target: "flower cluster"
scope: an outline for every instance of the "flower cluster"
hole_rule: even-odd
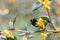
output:
[[[8,30],[4,30],[3,32],[6,37],[13,38],[14,40],[14,38],[13,34],[9,31]]]
[[[49,4],[52,3],[48,0],[44,0],[43,4],[44,8],[49,9],[50,9]]]
[[[44,22],[45,21],[41,18],[37,20],[36,24],[40,27],[45,28]]]
[[[42,40],[46,40],[44,39],[50,34],[48,33],[40,33],[40,35],[42,38]]]
[[[37,0],[38,3],[42,3],[44,8],[49,9],[50,9],[49,4],[52,3],[48,0],[43,0],[45,1],[39,0]]]

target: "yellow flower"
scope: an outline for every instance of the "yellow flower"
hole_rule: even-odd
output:
[[[43,1],[41,0],[37,0],[38,3],[41,3]]]
[[[44,8],[49,9],[50,9],[49,4],[52,3],[48,0],[44,0],[43,4]]]
[[[40,27],[45,28],[44,21],[41,17],[40,20],[39,18],[36,24]]]
[[[9,2],[11,5],[15,5],[16,4],[16,0],[9,0]]]
[[[60,5],[60,1],[58,1],[57,4]]]
[[[0,14],[2,14],[2,10],[0,8]]]
[[[6,15],[10,12],[9,11],[8,9],[5,9],[4,12]]]
[[[0,9],[0,14],[2,14],[6,15],[10,12],[9,11],[8,9],[3,9],[5,10]]]
[[[46,40],[44,39],[50,34],[48,33],[41,33],[40,35],[42,39],[42,40]]]
[[[23,40],[29,40],[25,37],[23,37]]]
[[[60,37],[60,32],[59,33],[58,31],[57,36]],[[60,31],[60,27],[56,29],[58,30],[59,31]]]
[[[8,30],[4,30],[3,32],[6,37],[14,38],[13,34],[9,31]]]

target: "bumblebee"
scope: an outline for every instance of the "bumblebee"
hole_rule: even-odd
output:
[[[31,24],[36,27],[39,27],[37,26],[44,28],[45,26],[44,25],[44,21],[41,17],[40,19],[32,18],[31,20]]]
[[[48,18],[46,17],[42,17],[38,19],[36,18],[32,18],[31,20],[31,24],[36,27],[45,28],[48,22],[50,22]]]

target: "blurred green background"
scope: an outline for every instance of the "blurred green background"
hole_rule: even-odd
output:
[[[15,15],[17,18],[14,27],[16,27],[16,29],[23,29],[25,26],[26,23],[28,27],[27,27],[28,31],[34,31],[38,29],[32,26],[30,23],[30,19],[35,17],[35,18],[40,18],[41,16],[47,16],[47,13],[46,10],[42,7],[35,11],[32,11],[32,6],[33,4],[36,0],[0,0],[0,30],[8,29],[8,23],[14,19]],[[59,0],[56,0],[52,2],[52,4],[50,5],[51,6],[51,8],[53,8],[51,9],[51,16],[52,16],[53,23],[55,24],[57,23],[58,25],[54,25],[59,27],[60,26],[59,22],[60,23],[60,12],[59,13],[57,12],[58,14],[56,15],[54,14],[54,12],[52,12],[52,9],[57,10],[59,11],[60,10],[60,5],[57,5],[57,1],[59,1]],[[35,36],[29,40],[41,40],[41,38],[39,33],[32,34]],[[20,34],[20,32],[16,32],[14,33],[18,39],[18,40],[22,40],[22,37],[17,34]],[[56,38],[55,40],[60,40]],[[6,11],[6,9],[8,10]],[[60,3],[60,2],[59,2]],[[59,9],[59,10],[58,9]],[[49,29],[49,28],[48,28]],[[1,39],[0,40],[1,40]]]

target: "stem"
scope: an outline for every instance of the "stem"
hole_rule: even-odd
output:
[[[57,32],[51,20],[51,16],[49,10],[47,8],[48,17],[49,15],[49,20],[51,25],[50,26],[51,29],[55,29],[53,30],[48,30],[48,32],[50,32],[57,33]],[[53,35],[52,33],[50,38],[52,39],[50,40],[54,40],[54,35],[56,34]]]
[[[28,35],[29,34],[37,33],[36,32],[32,32],[21,30],[14,30],[17,32],[24,32]],[[60,30],[43,30],[47,32],[52,32],[56,33],[60,32]],[[39,31],[37,32],[41,32],[43,31]]]
[[[48,17],[49,15],[49,20],[51,23],[52,24],[50,13],[48,9],[47,8]]]
[[[10,30],[12,31],[21,32],[25,32],[26,34],[26,39],[29,40],[28,35],[31,34],[32,34],[32,33],[28,31],[22,30],[14,29],[16,30]]]
[[[48,17],[49,15],[49,20],[51,24],[53,29],[56,30],[51,20],[51,16],[49,10],[47,8]]]
[[[15,32],[25,32],[26,34],[26,35],[35,33],[37,32],[32,32],[21,30],[8,30],[12,32],[14,31]],[[60,30],[43,30],[47,32],[52,32],[56,33],[60,32]],[[1,34],[5,33],[3,32],[4,31],[0,32],[0,34]],[[40,32],[42,31],[37,31]]]
[[[25,32],[27,34],[32,34],[36,32],[32,32],[21,30],[13,30],[16,32]],[[45,30],[43,31],[50,32],[56,32],[56,33],[60,32],[60,30]],[[37,31],[40,32],[42,31]]]
[[[52,32],[56,33],[60,32],[60,30],[47,30],[47,32]]]
[[[29,34],[30,33],[26,32],[26,36],[27,40],[29,40],[28,36]]]
[[[37,31],[40,32],[51,32],[56,33],[60,32],[60,30],[45,30],[43,31]],[[33,31],[33,33],[34,33],[34,32]]]

